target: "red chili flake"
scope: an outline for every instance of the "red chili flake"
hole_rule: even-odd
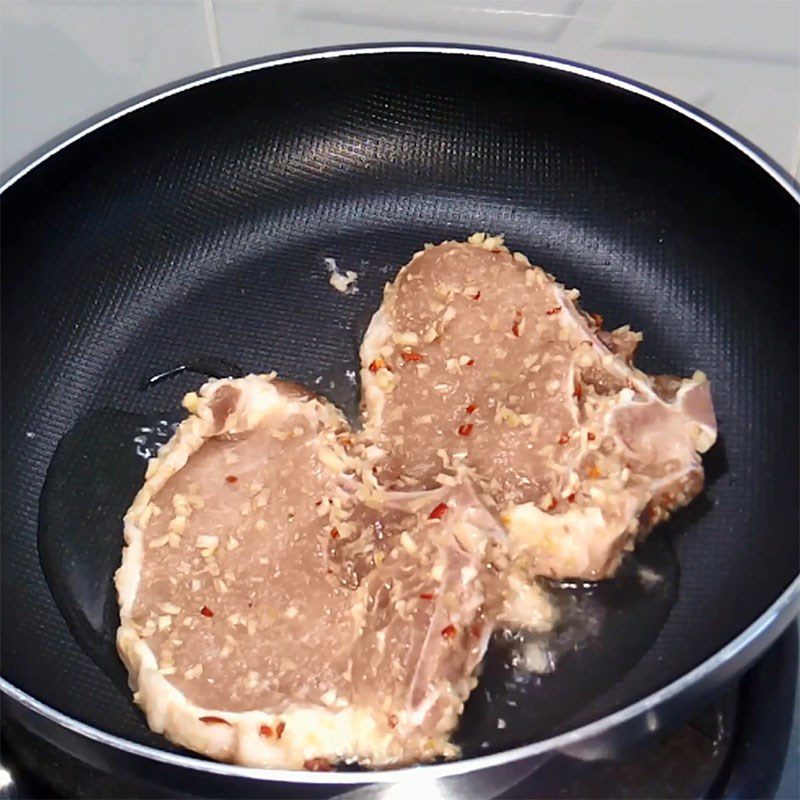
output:
[[[588,314],[595,325],[598,329],[602,327],[604,319],[601,315],[594,313]]]
[[[225,479],[227,483],[236,483],[238,479],[236,476],[232,475],[228,475]]]
[[[466,366],[472,366],[475,364],[475,360],[471,358],[466,362]]]
[[[218,724],[231,725],[228,721],[219,717],[213,716],[202,716],[199,720],[205,724]]]
[[[396,727],[399,721],[397,715],[391,714],[388,718],[388,725],[391,730]]]
[[[449,506],[445,503],[440,503],[429,513],[429,519],[441,519],[444,515],[449,509]]]
[[[475,637],[479,637],[481,635],[482,631],[481,627],[477,624],[473,624],[470,629],[471,634]]]
[[[590,441],[594,441],[596,437],[594,433],[592,432],[588,432],[587,435],[587,439]]]
[[[571,493],[566,498],[569,503],[573,503],[574,502],[576,498],[576,494],[575,493]]]
[[[423,360],[423,356],[416,352],[413,351],[409,352],[401,352],[401,356],[404,362],[419,362]]]
[[[284,721],[279,721],[276,727],[276,739],[280,740],[285,729],[286,725]]]
[[[330,534],[331,538],[336,539],[338,539],[340,535],[338,530],[339,529],[335,527],[331,529]]]
[[[420,599],[428,600],[432,600],[434,596],[432,593],[424,592],[426,593],[421,593],[419,596]]]
[[[328,760],[323,758],[315,758],[304,761],[303,768],[309,771],[320,772],[327,772],[332,770],[332,766]]]
[[[471,414],[475,412],[478,408],[477,404],[473,403],[471,403],[471,404],[467,406],[466,411],[467,414]]]
[[[456,627],[452,624],[450,624],[441,630],[441,635],[443,638],[448,640],[453,638],[456,634]]]
[[[320,506],[322,504],[323,500],[319,500],[315,502],[315,506]]]
[[[515,314],[515,319],[511,329],[514,336],[519,337],[520,335],[520,323],[522,319],[522,311],[517,310]]]
[[[381,369],[386,367],[385,361],[381,358],[377,358],[371,362],[368,367],[369,371],[375,373]]]
[[[481,294],[481,292],[479,291],[474,295],[472,295],[472,299],[476,301],[480,300]]]
[[[546,315],[550,315],[550,316],[554,315],[559,314],[562,310],[560,306],[558,306],[553,308],[546,311]]]
[[[580,383],[576,383],[574,390],[574,397],[579,400],[583,398],[583,388]]]
[[[553,498],[550,504],[546,510],[550,511],[554,510],[557,506],[559,501],[555,498]]]
[[[260,726],[259,731],[260,735],[268,738],[273,736],[273,729],[268,725],[265,724]]]
[[[566,433],[562,433],[558,440],[558,444],[562,445],[567,443],[569,440],[569,435]]]
[[[459,435],[465,437],[470,435],[473,430],[474,426],[471,422],[460,426],[457,431]]]
[[[201,615],[210,618],[214,616],[214,612],[209,608],[205,605],[203,605],[200,610]]]

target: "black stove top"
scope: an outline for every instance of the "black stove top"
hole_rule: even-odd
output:
[[[616,760],[586,763],[558,755],[500,797],[510,800],[616,798],[648,800],[655,797],[684,798],[775,798],[795,800],[800,796],[800,777],[798,731],[798,624],[793,626],[736,685],[730,687],[697,717],[672,734],[648,743]],[[2,720],[2,763],[0,799],[57,798],[150,798],[175,797],[174,792],[160,793],[156,787],[119,779],[89,768],[62,752],[41,742],[11,720]]]

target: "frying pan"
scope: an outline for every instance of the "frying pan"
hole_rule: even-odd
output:
[[[8,180],[2,190],[2,684],[5,714],[94,765],[146,775],[158,784],[207,795],[375,795],[396,783],[480,797],[501,789],[557,751],[591,759],[686,718],[716,688],[749,665],[796,615],[798,590],[798,192],[780,169],[729,130],[672,99],[615,76],[566,62],[509,52],[438,46],[382,46],[300,54],[233,67],[163,91],[101,119]],[[208,375],[271,370],[324,393],[354,416],[358,394],[346,371],[357,369],[357,345],[385,283],[423,242],[464,237],[477,229],[504,233],[509,244],[583,292],[584,307],[603,314],[609,327],[627,322],[646,333],[639,365],[650,373],[705,370],[712,382],[721,435],[706,459],[708,486],[702,498],[657,531],[626,562],[619,577],[599,585],[551,587],[568,621],[548,642],[559,664],[551,675],[521,675],[510,663],[514,642],[498,635],[456,737],[464,751],[460,761],[382,772],[346,769],[327,774],[250,770],[196,758],[149,732],[132,702],[112,646],[117,610],[110,580],[121,550],[121,516],[143,476],[146,455],[169,436],[179,398]],[[325,258],[359,273],[359,294],[344,297],[328,285]],[[146,379],[180,366],[169,380]]]

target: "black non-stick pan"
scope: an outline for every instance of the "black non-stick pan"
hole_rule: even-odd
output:
[[[798,581],[798,193],[787,177],[756,150],[717,124],[648,89],[574,65],[517,54],[437,47],[386,47],[296,56],[237,67],[175,88],[106,118],[9,180],[2,191],[2,671],[7,713],[87,760],[202,794],[323,793],[357,784],[466,775],[473,793],[484,775],[518,770],[555,749],[592,756],[679,716],[764,649],[796,612]],[[464,751],[460,761],[402,771],[301,774],[249,770],[195,758],[150,732],[133,704],[113,648],[117,609],[111,581],[122,543],[120,518],[141,480],[147,455],[172,429],[180,396],[210,375],[273,370],[329,396],[354,415],[359,391],[346,375],[357,368],[357,345],[386,282],[423,242],[464,237],[476,230],[504,233],[509,244],[583,292],[584,307],[646,332],[639,365],[653,373],[707,372],[712,384],[721,440],[707,455],[707,490],[692,506],[655,531],[614,579],[604,584],[554,587],[566,622],[549,643],[559,662],[553,673],[527,677],[510,666],[514,643],[498,636],[456,736]],[[325,258],[359,273],[359,294],[344,296],[329,286]],[[161,382],[147,379],[176,367],[185,367]]]

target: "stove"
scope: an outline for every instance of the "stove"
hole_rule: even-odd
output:
[[[509,800],[616,798],[648,800],[653,797],[690,798],[774,798],[794,800],[800,796],[800,724],[798,710],[798,625],[793,625],[740,681],[725,690],[716,700],[682,728],[658,740],[652,740],[612,761],[584,762],[558,755],[499,797]],[[160,792],[156,787],[106,774],[86,766],[61,751],[38,740],[12,720],[2,720],[0,800],[44,798],[164,798],[177,796]]]

